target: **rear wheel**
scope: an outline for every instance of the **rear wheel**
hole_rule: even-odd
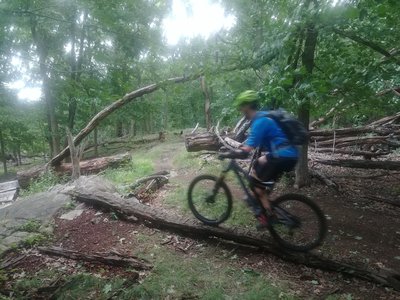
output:
[[[279,244],[285,248],[296,251],[307,251],[315,248],[321,244],[325,237],[327,229],[326,219],[321,209],[311,200],[303,195],[295,194],[288,194],[280,197],[272,202],[272,209],[277,218],[277,219],[269,228],[272,236]]]
[[[221,224],[229,218],[232,210],[232,196],[230,191],[225,182],[214,176],[210,175],[202,175],[195,178],[190,184],[188,192],[188,199],[189,207],[196,218],[205,224],[215,226]]]

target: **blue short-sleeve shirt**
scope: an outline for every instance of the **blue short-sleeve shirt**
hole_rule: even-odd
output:
[[[254,148],[260,147],[264,150],[268,151],[273,157],[286,158],[298,158],[299,153],[297,147],[290,144],[288,139],[286,135],[276,122],[272,119],[267,117],[265,112],[258,112],[252,121],[251,126],[249,138],[245,141],[245,145]]]

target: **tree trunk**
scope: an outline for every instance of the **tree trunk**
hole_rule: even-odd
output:
[[[210,130],[212,126],[211,113],[211,99],[209,90],[206,83],[206,79],[204,75],[200,78],[201,84],[201,86],[205,99],[204,111],[205,115],[205,121],[206,127],[208,131]]]
[[[100,263],[113,266],[122,267],[129,267],[134,269],[143,270],[149,270],[153,267],[146,261],[138,258],[134,256],[130,256],[122,255],[118,253],[99,253],[87,254],[80,251],[76,251],[65,249],[58,247],[39,247],[38,250],[42,253],[75,260],[91,262],[96,263]]]
[[[296,168],[296,179],[295,183],[297,187],[305,186],[309,184],[309,180],[308,157],[308,143],[299,148],[300,152],[299,159]],[[309,122],[309,103],[303,103],[300,107],[298,113],[298,117],[305,127],[308,128]]]
[[[7,162],[5,152],[5,143],[3,133],[1,129],[0,130],[0,151],[1,159],[3,163],[3,166],[4,174],[6,174],[8,173],[7,166]]]
[[[181,83],[189,81],[198,78],[198,74],[193,76],[185,77],[171,78],[163,82],[150,85],[139,89],[127,94],[122,98],[114,102],[105,108],[89,121],[85,128],[84,128],[75,136],[74,140],[74,144],[77,145],[99,125],[101,121],[108,117],[111,114],[118,109],[138,98],[144,95],[152,93],[165,86],[166,85],[174,83]],[[50,161],[50,166],[59,165],[70,153],[69,147],[66,147],[55,157]]]
[[[132,156],[128,153],[113,156],[97,158],[81,161],[80,162],[80,172],[85,175],[90,174],[96,174],[108,168],[115,168],[121,165],[125,164],[130,161],[131,157]],[[46,172],[46,165],[34,167],[28,170],[20,171],[17,174],[18,181],[21,188],[25,189],[35,180],[41,176]],[[56,175],[63,176],[72,174],[72,170],[73,168],[71,163],[63,163],[54,169]]]
[[[98,149],[98,130],[97,126],[94,130],[93,140],[94,146],[94,156],[97,157],[98,157],[99,154]]]
[[[55,101],[53,96],[51,92],[50,79],[48,75],[47,59],[49,50],[48,49],[49,38],[38,28],[37,23],[36,17],[32,15],[30,20],[31,30],[32,37],[36,46],[39,59],[39,72],[43,83],[42,87],[46,106],[48,120],[48,124],[50,136],[50,146],[52,157],[53,157],[60,152],[60,141],[57,118],[56,115]]]
[[[123,137],[123,122],[121,120],[117,120],[116,127],[116,137],[120,138]]]
[[[185,142],[186,150],[189,152],[195,152],[205,150],[213,151],[217,151],[222,146],[218,138],[215,134],[207,132],[207,133],[189,135],[185,137]]]
[[[330,160],[326,160],[319,159],[314,161],[321,164],[336,166],[341,167],[355,168],[368,169],[374,169],[395,170],[400,170],[400,161],[380,161],[362,160],[340,159]]]
[[[68,145],[70,149],[70,153],[72,165],[72,174],[71,176],[72,180],[77,180],[80,176],[80,161],[84,148],[82,145],[76,147],[73,142],[73,137],[68,127],[67,128],[67,133]]]
[[[303,53],[302,58],[302,64],[305,68],[307,72],[306,78],[311,78],[313,72],[318,33],[314,23],[311,22],[307,25],[306,30],[306,34]],[[308,145],[303,145],[300,150],[299,162],[296,168],[296,186],[300,187],[308,185],[309,181],[308,162]],[[299,119],[303,124],[305,128],[309,128],[310,108],[310,99],[308,99],[308,96],[304,96],[303,102],[300,106],[298,111],[298,115]]]

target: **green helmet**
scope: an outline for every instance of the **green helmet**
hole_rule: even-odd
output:
[[[245,104],[249,104],[257,102],[261,101],[260,100],[259,94],[256,91],[252,90],[247,90],[238,95],[234,102],[234,106],[237,107],[239,107]]]

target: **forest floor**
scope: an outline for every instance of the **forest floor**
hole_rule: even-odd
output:
[[[317,270],[283,261],[270,254],[208,240],[194,240],[121,220],[113,213],[99,212],[82,205],[83,213],[72,221],[56,218],[54,236],[47,242],[53,245],[86,253],[116,251],[120,253],[133,254],[150,261],[154,266],[153,270],[140,272],[139,283],[133,283],[128,286],[131,270],[79,262],[72,260],[50,257],[39,253],[35,248],[14,251],[8,256],[16,256],[23,252],[26,256],[10,274],[3,274],[0,270],[0,289],[12,290],[14,295],[11,299],[47,298],[50,294],[59,299],[283,299],[400,299],[400,293],[384,287],[336,273]],[[339,192],[314,179],[311,186],[300,191],[312,198],[321,206],[328,218],[329,232],[325,244],[315,251],[336,260],[372,269],[387,269],[400,270],[400,208],[379,201],[383,199],[399,200],[400,188],[398,184],[400,175],[394,172],[359,170],[313,165],[314,168],[334,179],[339,187]],[[152,143],[134,151],[132,163],[114,170],[108,170],[102,175],[116,184],[122,193],[128,193],[126,186],[134,180],[157,171],[169,170],[171,174],[170,182],[155,193],[144,199],[147,204],[180,216],[191,216],[186,203],[186,189],[192,178],[203,173],[219,174],[221,163],[208,154],[187,153],[181,140],[165,143]],[[227,225],[252,228],[255,224],[252,216],[241,200],[242,196],[233,177],[227,177],[236,201],[233,214]],[[291,178],[285,177],[277,187],[276,194],[293,191]],[[68,277],[67,281],[52,290],[38,288],[52,285],[57,279]]]

